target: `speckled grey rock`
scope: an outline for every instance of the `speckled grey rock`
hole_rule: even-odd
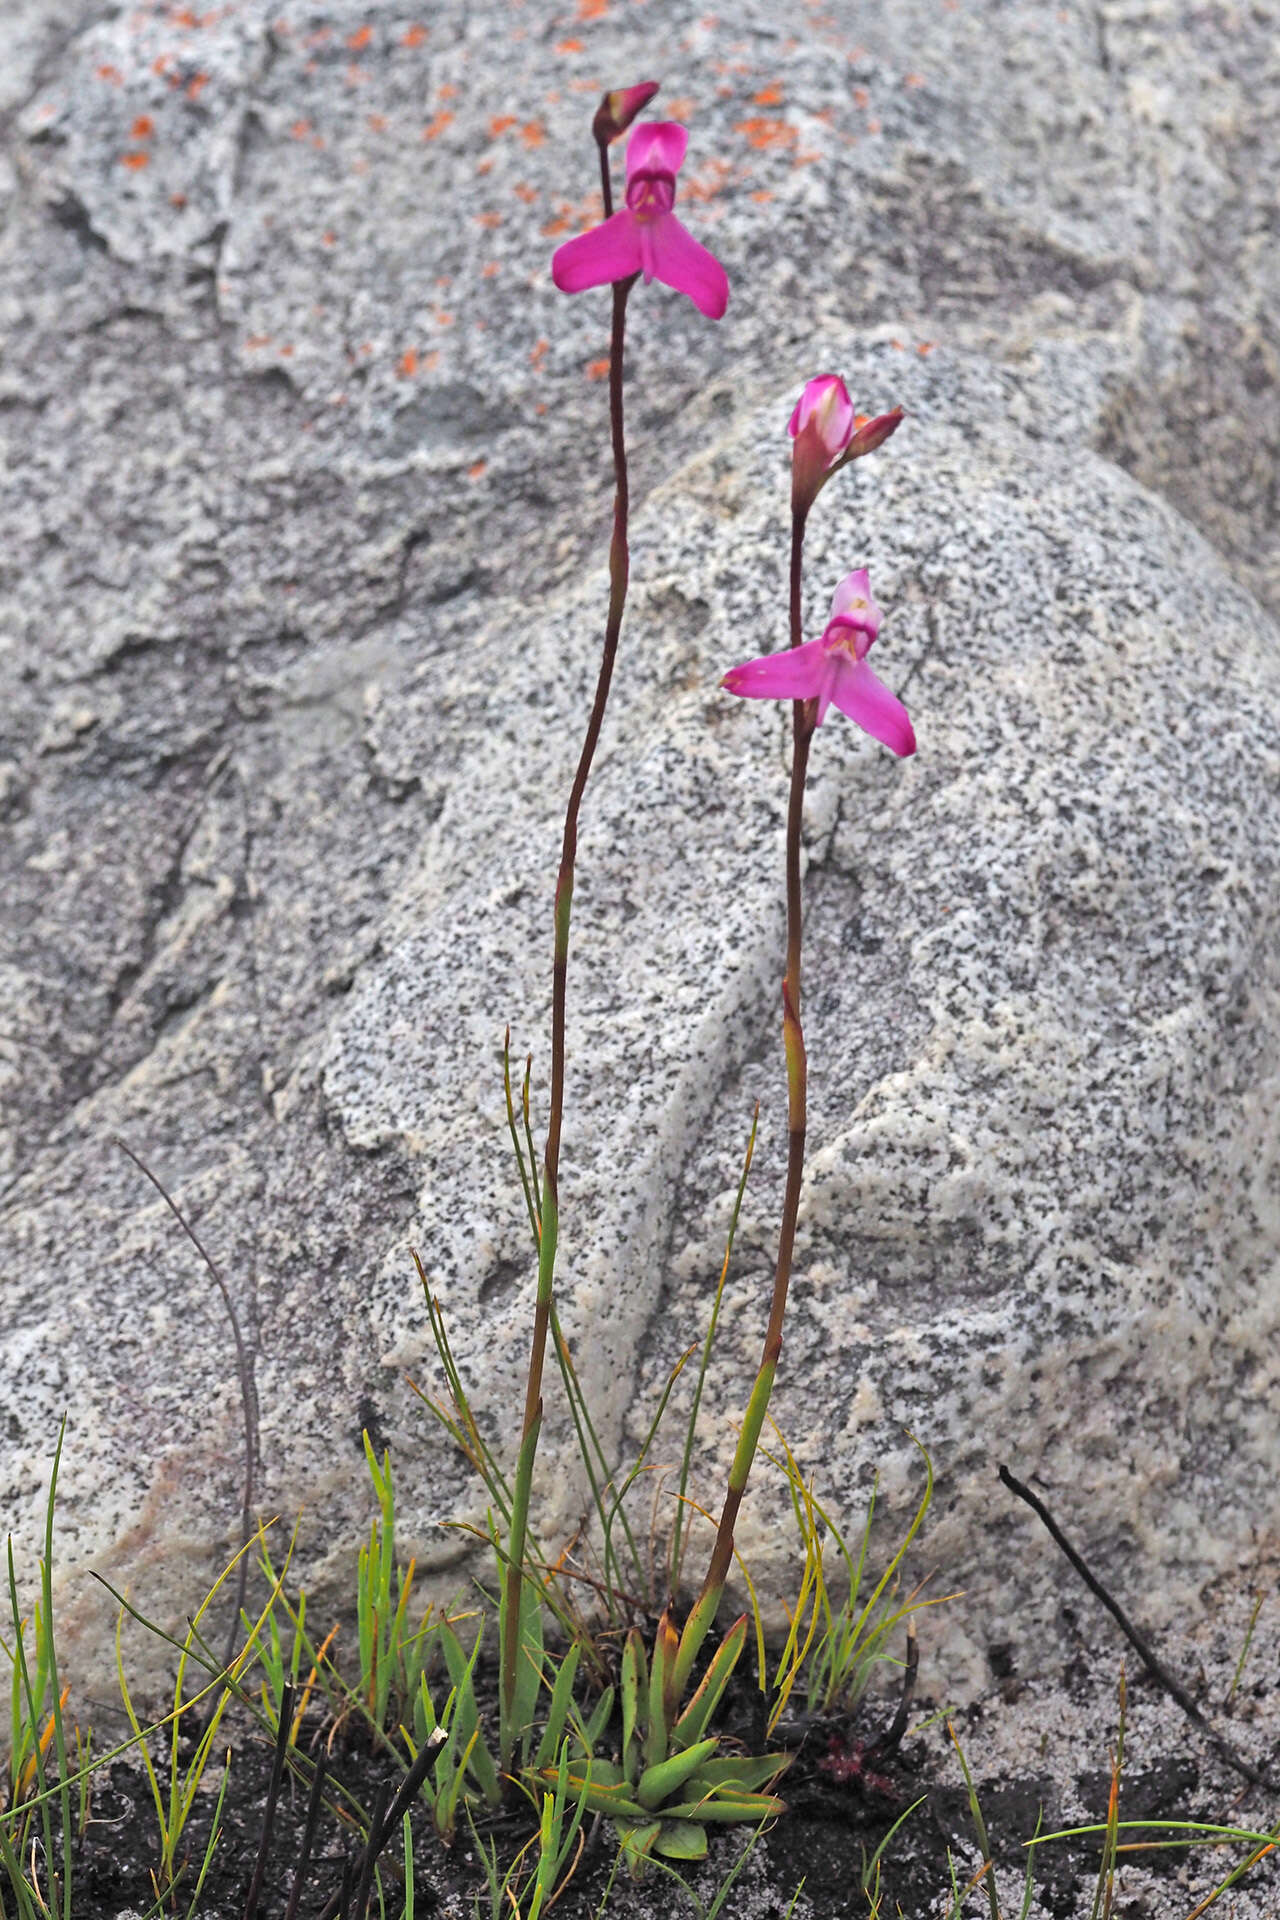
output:
[[[709,22],[693,5],[499,10],[456,4],[411,11],[244,1],[208,12],[24,5],[0,74],[0,477],[5,1116],[2,1517],[29,1558],[58,1415],[70,1412],[59,1526],[67,1626],[88,1684],[111,1684],[94,1566],[174,1625],[235,1543],[241,1394],[218,1296],[112,1135],[149,1159],[226,1273],[246,1328],[260,1413],[259,1504],[304,1522],[299,1566],[336,1608],[366,1513],[360,1429],[392,1442],[406,1539],[443,1592],[466,1578],[465,1538],[440,1527],[481,1507],[403,1383],[433,1370],[409,1249],[420,1248],[479,1409],[509,1449],[528,1329],[529,1235],[504,1133],[498,1052],[507,1020],[545,1108],[550,872],[602,621],[610,475],[603,435],[604,296],[557,297],[545,272],[550,246],[592,214],[587,114],[602,83],[657,72],[691,131],[687,217],[728,264],[735,293],[719,328],[656,287],[632,302],[633,588],[618,685],[585,818],[576,911],[562,1269],[565,1323],[610,1448],[634,1444],[675,1355],[700,1334],[753,1102],[763,1117],[697,1485],[712,1502],[759,1343],[780,1180],[782,1096],[777,1037],[784,718],[716,692],[724,666],[782,641],[786,411],[807,372],[839,365],[865,405],[911,408],[898,440],[824,495],[811,535],[807,616],[863,560],[888,611],[879,664],[915,715],[922,751],[901,767],[835,717],[818,738],[809,819],[810,1167],[778,1418],[830,1501],[855,1522],[878,1467],[892,1530],[917,1484],[908,1426],[932,1451],[940,1494],[917,1565],[970,1592],[928,1648],[939,1686],[978,1685],[989,1647],[1051,1636],[1060,1570],[993,1483],[996,1459],[1038,1476],[1111,1579],[1136,1582],[1157,1625],[1273,1533],[1280,712],[1275,248],[1267,243],[1278,53],[1268,8],[834,6],[792,37],[764,3]],[[762,1471],[739,1537],[775,1609],[793,1577],[777,1485]],[[575,1527],[584,1493],[554,1394],[546,1446],[547,1536]]]

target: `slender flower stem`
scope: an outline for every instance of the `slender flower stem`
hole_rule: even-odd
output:
[[[521,1443],[514,1485],[509,1546],[503,1577],[504,1611],[501,1675],[501,1755],[503,1768],[508,1770],[518,1733],[514,1720],[521,1641],[520,1617],[532,1476],[542,1417],[542,1382],[546,1345],[552,1312],[558,1225],[558,1172],[565,1085],[565,1043],[568,954],[579,813],[604,718],[625,605],[629,563],[627,536],[629,498],[623,411],[623,362],[626,302],[637,275],[613,284],[610,372],[610,422],[615,475],[614,521],[610,553],[610,592],[604,644],[593,704],[566,812],[554,910],[553,1011],[550,1100],[544,1163],[537,1291]],[[601,152],[607,183],[607,153]]]
[[[789,1285],[804,1164],[807,1118],[807,1065],[800,1014],[802,936],[801,835],[807,762],[817,715],[814,701],[793,701],[793,753],[786,835],[787,956],[783,988],[783,1028],[789,1099],[788,1165],[771,1306],[759,1368],[736,1449],[713,1550],[701,1592],[687,1620],[676,1665],[676,1684],[681,1691],[687,1683],[697,1654],[717,1612],[732,1561],[736,1522],[765,1419],[782,1348],[782,1328]],[[798,648],[802,639],[801,581],[806,510],[793,511],[790,566],[790,645]]]
[[[611,218],[614,210],[608,140],[603,139],[597,140],[601,178],[601,186],[604,215],[605,219]]]

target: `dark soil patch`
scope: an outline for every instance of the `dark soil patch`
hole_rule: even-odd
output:
[[[949,1853],[962,1887],[980,1865],[965,1791],[937,1780],[945,1748],[936,1730],[883,1759],[861,1749],[880,1729],[860,1720],[800,1719],[781,1728],[771,1744],[796,1754],[781,1786],[789,1811],[770,1831],[724,1909],[726,1920],[782,1920],[800,1882],[818,1920],[868,1919],[863,1869],[905,1810],[920,1802],[888,1842],[881,1863],[884,1914],[919,1920],[939,1913],[939,1898],[951,1883]],[[213,1762],[188,1831],[187,1867],[173,1902],[157,1909],[148,1870],[157,1864],[157,1821],[145,1779],[137,1769],[119,1761],[94,1778],[90,1824],[74,1843],[74,1920],[122,1920],[126,1914],[193,1913],[205,1920],[241,1920],[261,1840],[272,1767],[272,1750],[255,1729],[239,1727],[234,1734],[220,1843],[194,1908],[195,1883],[211,1824],[223,1768]],[[359,1817],[324,1811],[300,1887],[296,1886],[306,1830],[308,1768],[286,1773],[277,1803],[257,1920],[317,1920],[351,1877],[362,1846]],[[416,1915],[462,1920],[491,1912],[488,1888],[465,1823],[450,1848],[439,1842],[421,1802],[413,1815]],[[1020,1875],[1039,1813],[1052,1822],[1062,1795],[1052,1779],[977,1780],[995,1860]],[[1032,1914],[1038,1920],[1070,1920],[1087,1909],[1099,1862],[1096,1842],[1082,1840],[1039,1850]],[[1126,1777],[1126,1817],[1191,1817],[1199,1772],[1185,1756]],[[600,1911],[617,1848],[608,1823],[588,1821],[578,1870],[554,1909],[562,1920],[589,1920]],[[404,1777],[394,1761],[363,1746],[336,1744],[327,1762],[333,1781],[366,1813]],[[619,1875],[608,1912],[617,1920],[682,1920],[698,1911],[671,1880],[659,1877],[636,1889]],[[711,1862],[691,1879],[706,1904],[750,1837],[747,1829],[730,1829],[713,1842]],[[527,1809],[521,1803],[479,1828],[504,1865],[532,1831]],[[758,1696],[744,1686],[721,1721],[725,1739],[759,1751]],[[400,1920],[402,1850],[398,1832],[380,1860],[388,1916]],[[1099,1770],[1074,1783],[1093,1818],[1104,1818],[1110,1777]],[[965,1914],[987,1914],[979,1892],[965,1904]],[[351,1895],[346,1920],[361,1920]]]

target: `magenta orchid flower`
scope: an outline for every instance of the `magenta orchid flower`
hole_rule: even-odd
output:
[[[904,706],[866,664],[866,656],[878,633],[882,615],[871,595],[867,569],[858,569],[842,581],[833,598],[830,620],[820,638],[783,652],[765,656],[731,669],[720,683],[729,691],[742,697],[817,700],[815,724],[820,724],[832,704],[899,756],[909,756],[917,748],[913,728]]]
[[[790,419],[788,430],[793,440],[793,507],[800,510],[812,503],[831,468],[846,449],[854,433],[856,414],[842,378],[828,373],[808,381]]]
[[[563,244],[552,257],[552,276],[559,290],[573,293],[643,273],[646,281],[657,280],[683,293],[709,318],[718,319],[725,313],[729,292],[727,274],[712,254],[696,242],[673,213],[677,173],[686,153],[687,129],[673,122],[654,122],[636,127],[628,143],[626,159],[626,206],[601,225]]]
[[[903,416],[901,407],[874,419],[856,414],[842,378],[829,374],[815,377],[807,383],[791,417],[788,430],[794,442],[792,504],[794,512],[806,513],[835,467],[874,450],[895,431]]]

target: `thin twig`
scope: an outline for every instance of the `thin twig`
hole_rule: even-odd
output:
[[[381,1838],[383,1831],[383,1822],[389,1796],[389,1789],[385,1783],[379,1788],[374,1804],[369,1839],[360,1867],[355,1896],[354,1920],[367,1920],[367,1916],[377,1858],[382,1850]]]
[[[1080,1578],[1111,1615],[1157,1685],[1171,1697],[1202,1732],[1225,1763],[1253,1784],[1276,1791],[1277,1783],[1246,1759],[1214,1728],[1184,1685],[1164,1666],[1148,1642],[1068,1540],[1042,1501],[1026,1486],[1016,1479],[1003,1464],[998,1467],[1000,1482],[1031,1507]]]
[[[872,1755],[881,1760],[896,1752],[905,1735],[918,1672],[919,1653],[914,1617],[910,1617],[907,1626],[907,1652],[899,1704],[892,1722],[882,1735],[872,1741],[868,1749],[868,1758]]]
[[[308,1802],[299,1858],[284,1920],[296,1920],[319,1821],[326,1771],[323,1756],[315,1759],[314,1770]]]
[[[258,1423],[256,1398],[251,1367],[234,1303],[222,1273],[175,1201],[152,1170],[122,1138],[115,1136],[113,1142],[153,1186],[204,1263],[220,1294],[232,1329],[242,1401],[245,1455],[245,1468],[241,1516],[241,1558],[237,1584],[236,1602],[228,1633],[223,1665],[231,1666],[240,1616],[245,1604],[248,1574],[248,1556],[244,1551],[252,1532],[253,1478],[257,1451]]]
[[[362,1876],[366,1869],[371,1874],[377,1859],[401,1824],[405,1813],[415,1800],[446,1736],[437,1729],[424,1743],[404,1777],[391,1804],[387,1808],[385,1791],[380,1795],[371,1820],[367,1845],[358,1863]],[[319,1920],[336,1920],[343,1895],[339,1893],[332,1898],[322,1912]],[[357,1901],[357,1916],[361,1910]]]
[[[264,1809],[259,1848],[243,1914],[243,1920],[256,1920],[258,1905],[266,1875],[272,1830],[292,1728],[295,1691],[291,1684],[285,1684],[281,1693],[280,1710],[272,1766]]]

